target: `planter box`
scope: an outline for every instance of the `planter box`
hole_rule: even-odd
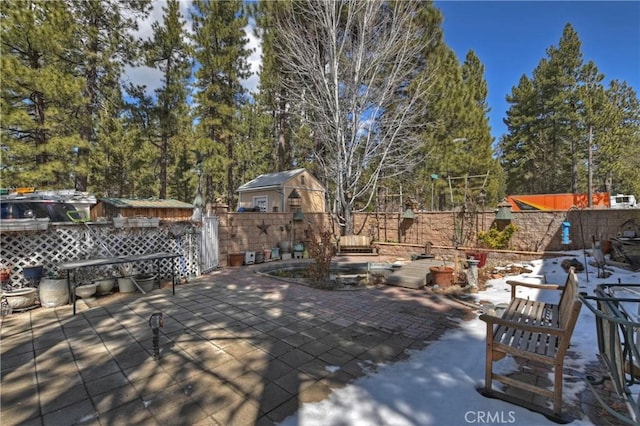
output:
[[[160,219],[158,218],[128,218],[127,224],[125,224],[125,227],[158,227]]]
[[[155,227],[159,227],[160,218],[140,218],[134,217],[130,218],[126,217],[121,218],[113,218],[114,227],[119,228],[134,228]]]
[[[242,266],[242,265],[244,261],[244,253],[239,252],[241,253],[230,253],[229,256],[229,266]]]
[[[123,228],[127,222],[127,218],[119,217],[115,218],[113,218],[113,224],[115,228]]]
[[[39,219],[11,219],[0,221],[0,232],[11,232],[32,231],[36,231],[47,230],[50,222],[50,218],[43,218]]]

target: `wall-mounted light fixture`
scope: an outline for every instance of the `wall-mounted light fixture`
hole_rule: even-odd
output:
[[[403,214],[402,215],[402,219],[405,220],[413,220],[415,219],[415,215],[413,211],[413,203],[410,198],[405,202],[405,210]]]
[[[302,201],[301,197],[295,188],[294,188],[288,197],[288,204],[290,211],[294,212],[293,221],[300,221],[304,220],[304,215],[301,210]]]
[[[510,221],[514,219],[511,209],[511,204],[505,199],[500,203],[498,204],[497,208],[498,208],[495,219],[497,220]]]
[[[415,219],[415,215],[411,207],[407,207],[402,216],[402,219],[412,220]]]

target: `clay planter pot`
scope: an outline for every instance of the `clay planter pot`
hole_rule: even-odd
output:
[[[442,266],[434,266],[429,268],[431,274],[433,278],[434,283],[440,287],[444,288],[449,287],[452,285],[454,269],[452,267]]]
[[[7,268],[2,268],[4,269],[0,269],[0,281],[5,281],[10,279],[11,275],[11,271]]]
[[[473,259],[479,261],[478,266],[477,264],[478,268],[481,268],[485,266],[487,258],[487,252],[465,252],[467,259]]]
[[[258,251],[256,251],[255,259],[255,263],[263,263],[265,258],[264,257],[264,252],[260,250]]]
[[[269,249],[265,249],[264,251],[263,249],[264,256],[264,260],[267,261],[271,259],[271,250]]]

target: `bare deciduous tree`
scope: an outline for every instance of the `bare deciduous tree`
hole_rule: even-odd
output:
[[[426,71],[423,52],[426,28],[415,20],[419,2],[403,1],[393,2],[350,0],[306,0],[283,4],[274,20],[277,36],[276,50],[282,63],[288,103],[313,132],[314,156],[328,188],[330,203],[345,233],[352,232],[351,212],[368,208],[374,200],[378,180],[399,175],[411,170],[419,158],[415,155],[420,145],[420,129],[428,123],[419,122],[425,102],[419,101],[426,96],[430,80]]]

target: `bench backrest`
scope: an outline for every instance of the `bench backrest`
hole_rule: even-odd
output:
[[[564,356],[564,353],[568,348],[571,336],[578,318],[582,303],[578,297],[578,280],[573,267],[571,267],[565,284],[562,293],[559,304],[559,326],[566,331],[558,343],[558,351],[560,356]]]
[[[366,247],[370,246],[371,242],[371,237],[367,236],[359,235],[343,235],[345,236],[340,236],[339,241],[339,245],[346,247]]]

